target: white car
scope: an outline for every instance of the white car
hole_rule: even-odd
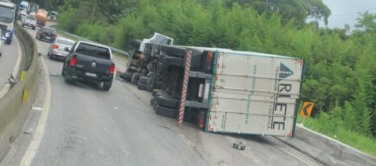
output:
[[[29,15],[27,16],[23,19],[21,25],[22,23],[22,27],[23,27],[27,26],[32,28],[34,31],[36,28],[36,24],[37,20],[36,20],[35,16]]]

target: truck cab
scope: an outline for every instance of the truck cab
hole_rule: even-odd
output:
[[[130,43],[133,48],[133,50],[130,56],[127,66],[126,71],[120,75],[121,78],[125,80],[129,81],[135,84],[137,84],[139,77],[148,73],[151,67],[149,62],[153,60],[153,58],[144,55],[149,55],[150,49],[147,48],[147,44],[152,43],[157,44],[172,45],[174,40],[170,37],[163,35],[164,34],[155,33],[153,37],[148,39],[143,39],[142,41],[135,39],[131,40]]]
[[[7,44],[11,44],[13,38],[14,32],[14,26],[16,18],[16,5],[13,3],[9,1],[0,1],[0,28],[2,31],[5,38],[6,38],[5,43]]]

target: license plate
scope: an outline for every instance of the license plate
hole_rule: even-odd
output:
[[[86,72],[85,75],[88,76],[92,77],[96,77],[98,76],[94,73],[92,73]]]
[[[50,37],[46,37],[46,39],[52,39]]]

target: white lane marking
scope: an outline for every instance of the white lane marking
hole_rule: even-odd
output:
[[[263,137],[264,139],[265,140],[272,144],[273,144],[278,148],[286,153],[303,162],[310,166],[317,166],[319,165],[314,162],[316,161],[311,161],[307,159],[303,158],[306,156],[302,156],[293,152],[294,150],[295,152],[295,149],[289,150],[289,149],[284,147],[281,145],[279,144],[283,142],[280,142],[280,141],[273,138],[268,137],[270,138]]]
[[[17,44],[17,51],[18,51],[16,63],[12,73],[13,77],[16,77],[18,73],[22,57],[22,51],[20,45],[20,43],[18,39],[15,34],[15,40]],[[2,89],[0,92],[0,98],[4,97],[6,93],[10,90],[10,84],[7,83]]]
[[[44,99],[43,110],[41,113],[41,115],[37,126],[31,142],[28,147],[19,165],[20,166],[30,166],[35,156],[38,151],[40,144],[44,134],[47,120],[50,109],[51,93],[51,85],[49,76],[49,72],[46,64],[42,56],[41,60],[43,67],[46,86],[46,89]]]

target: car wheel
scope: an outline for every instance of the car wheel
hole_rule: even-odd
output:
[[[103,85],[103,90],[108,91],[109,91],[109,90],[112,86],[112,81],[108,82],[104,82]]]
[[[64,76],[65,76],[65,72],[64,67],[63,67],[61,75]]]
[[[155,108],[155,113],[163,116],[174,118],[176,118],[178,114],[178,111],[173,109],[163,107],[156,104],[155,103],[154,110]]]
[[[67,74],[64,74],[64,82],[68,84],[72,84],[73,82],[74,81],[70,78],[68,77],[71,77]]]

